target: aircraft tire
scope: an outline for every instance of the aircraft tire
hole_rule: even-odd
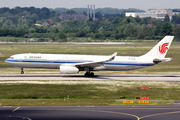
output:
[[[91,73],[89,74],[91,78],[92,77],[94,76],[94,73]]]
[[[24,74],[24,71],[21,71],[21,74]]]
[[[87,72],[83,75],[86,77],[90,76],[89,75]]]
[[[87,72],[83,75],[86,77],[93,77],[94,75],[93,71],[92,73],[89,73]]]

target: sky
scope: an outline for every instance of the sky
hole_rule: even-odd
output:
[[[96,5],[96,8],[101,8],[108,7],[122,9],[135,8],[143,10],[152,9],[171,9],[180,8],[180,0],[0,0],[0,7],[6,7],[13,8],[17,6],[24,7],[28,7],[32,6],[40,8],[44,7],[51,8],[65,7],[66,8],[86,8],[88,4],[89,5]]]

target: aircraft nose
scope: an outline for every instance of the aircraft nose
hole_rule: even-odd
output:
[[[7,60],[6,58],[5,62],[7,63],[8,58]]]
[[[6,63],[10,62],[9,61],[9,58],[5,60]]]

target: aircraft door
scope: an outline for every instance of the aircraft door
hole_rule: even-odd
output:
[[[137,58],[137,65],[141,65],[142,60],[140,59],[142,58]]]

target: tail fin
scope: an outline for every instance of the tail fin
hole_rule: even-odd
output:
[[[165,57],[170,46],[174,37],[175,36],[165,36],[160,42],[147,53],[144,55],[143,54],[143,58],[144,56],[148,57],[146,56],[152,56],[160,58],[164,58]]]

